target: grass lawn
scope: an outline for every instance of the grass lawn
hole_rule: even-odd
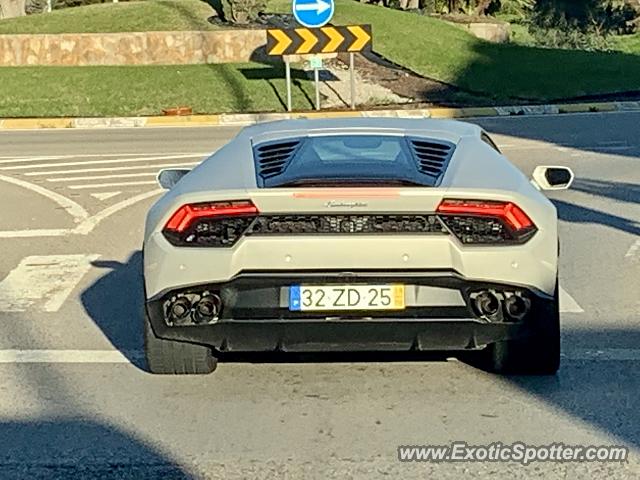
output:
[[[640,55],[640,32],[635,34],[612,37],[611,42],[616,49],[623,52]]]
[[[48,14],[40,14],[0,21],[0,34],[35,33],[85,33],[108,32],[188,30],[209,30],[217,28],[206,20],[215,12],[207,3],[199,0],[150,0],[148,1],[139,1],[97,4],[80,7],[55,10]]]
[[[162,114],[162,108],[190,105],[195,113],[232,112],[284,111],[286,99],[283,69],[255,64],[237,65],[132,67],[32,67],[0,68],[0,80],[3,88],[0,97],[0,117],[100,116],[129,116]],[[312,109],[313,87],[307,79],[295,79],[305,73],[293,70],[294,84],[292,91],[294,109]]]

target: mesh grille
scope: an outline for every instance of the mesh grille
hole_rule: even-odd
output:
[[[245,234],[261,235],[278,234],[364,234],[387,233],[448,233],[435,215],[395,215],[383,214],[381,215],[275,215],[258,217]]]
[[[289,162],[298,148],[301,142],[298,138],[294,140],[282,141],[268,143],[264,143],[254,147],[254,156],[256,164],[256,169],[259,176],[264,179],[279,175],[285,170]]]
[[[454,151],[454,144],[446,142],[414,138],[410,138],[409,140],[418,164],[418,168],[420,172],[435,179],[439,178],[443,174]]]

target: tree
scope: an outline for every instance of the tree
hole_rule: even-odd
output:
[[[17,17],[26,15],[25,10],[26,4],[26,0],[0,0],[0,19]]]

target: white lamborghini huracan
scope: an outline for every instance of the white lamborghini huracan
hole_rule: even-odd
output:
[[[462,122],[424,119],[357,118],[322,120],[292,120],[259,124],[243,129],[234,139],[191,171],[164,170],[158,180],[168,190],[148,213],[144,240],[145,348],[149,369],[156,373],[209,373],[215,369],[217,355],[237,351],[470,350],[490,370],[507,373],[554,374],[559,367],[560,354],[557,265],[559,252],[556,208],[539,190],[569,188],[574,175],[565,167],[537,167],[531,180],[509,162],[480,127]]]

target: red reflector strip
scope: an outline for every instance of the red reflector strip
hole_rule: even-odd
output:
[[[517,231],[534,226],[530,218],[515,204],[511,202],[486,201],[478,200],[462,200],[444,199],[437,208],[437,212],[444,213],[465,215],[473,215],[497,217],[503,219],[513,230]]]
[[[174,213],[165,226],[165,229],[182,233],[196,220],[200,218],[207,218],[225,216],[232,216],[258,213],[256,206],[250,201],[234,201],[230,202],[222,202],[191,204],[183,205]]]
[[[291,195],[295,198],[341,198],[374,197],[395,197],[399,196],[399,191],[395,189],[383,188],[378,189],[372,188],[366,188],[351,188],[349,189],[333,188],[329,190],[312,190],[299,192],[295,192]]]

